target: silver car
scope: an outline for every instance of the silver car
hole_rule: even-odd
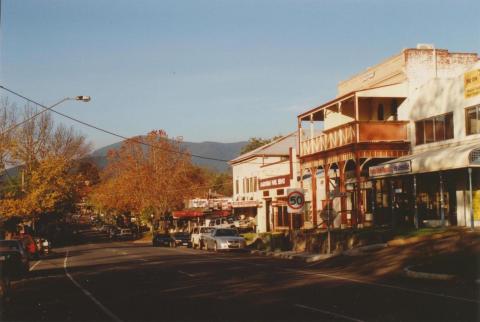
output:
[[[209,235],[214,228],[210,227],[195,227],[192,232],[191,235],[191,240],[193,249],[194,248],[200,248],[200,249],[204,248],[204,240],[205,236]]]
[[[236,250],[243,249],[247,246],[244,238],[238,235],[237,229],[227,228],[216,228],[209,234],[204,236],[204,241],[206,250],[212,250],[216,251],[225,250]]]

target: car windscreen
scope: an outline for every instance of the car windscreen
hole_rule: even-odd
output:
[[[236,230],[230,229],[217,229],[215,235],[216,236],[238,236],[238,234]]]
[[[202,228],[200,232],[203,233],[208,233],[212,232],[213,228]]]

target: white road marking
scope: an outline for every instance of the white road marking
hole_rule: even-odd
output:
[[[69,254],[68,250],[67,250],[64,261],[64,270],[66,275],[72,282],[75,286],[76,286],[89,298],[108,316],[114,321],[118,322],[122,322],[122,320],[113,313],[100,302],[87,290],[80,285],[68,272],[67,268],[68,254]]]
[[[41,262],[41,260],[38,260],[34,265],[30,267],[29,271],[33,271]]]
[[[346,320],[358,322],[363,322],[365,321],[361,320],[351,317],[336,313],[320,309],[303,305],[299,304],[295,304],[294,306],[297,307],[312,311],[321,313],[335,317],[341,318]]]
[[[186,275],[193,278],[194,277],[197,275],[192,274],[179,270],[177,271],[180,273]]]

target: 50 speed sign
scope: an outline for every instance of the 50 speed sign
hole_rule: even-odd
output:
[[[288,213],[297,213],[302,212],[305,203],[305,199],[303,189],[288,189],[287,192],[287,199]]]

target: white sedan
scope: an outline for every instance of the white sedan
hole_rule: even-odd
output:
[[[238,235],[237,229],[225,228],[215,228],[209,235],[204,236],[204,240],[205,246],[207,250],[212,250],[216,251],[225,250],[236,250],[243,249],[247,246],[244,238]]]

